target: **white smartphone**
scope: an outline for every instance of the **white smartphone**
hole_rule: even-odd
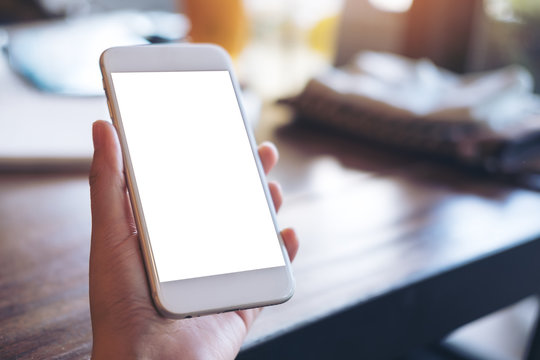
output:
[[[181,318],[281,303],[292,297],[294,286],[289,260],[276,223],[276,214],[253,137],[246,121],[238,86],[228,54],[215,45],[175,44],[110,48],[102,54],[100,62],[110,113],[121,143],[129,193],[136,221],[152,297],[157,310],[166,317]]]

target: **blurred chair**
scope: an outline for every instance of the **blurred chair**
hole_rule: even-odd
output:
[[[414,58],[428,58],[438,65],[457,72],[465,72],[468,66],[469,50],[474,46],[477,20],[483,13],[483,0],[456,1],[452,0],[377,1],[373,0],[348,0],[345,5],[339,32],[338,49],[335,61],[335,65],[344,65],[358,50],[367,50],[391,52]],[[393,8],[389,6],[385,9],[377,4],[396,4]]]

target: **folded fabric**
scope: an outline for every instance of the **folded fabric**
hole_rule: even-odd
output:
[[[521,172],[526,165],[536,164],[536,157],[526,160],[520,159],[518,167],[516,157],[523,157],[523,151],[529,152],[531,146],[540,136],[540,97],[532,92],[534,84],[531,74],[523,67],[511,66],[495,71],[466,75],[459,75],[437,67],[428,60],[413,60],[391,54],[371,52],[361,52],[344,68],[335,68],[311,80],[299,96],[281,101],[295,108],[299,119],[332,127],[356,136],[395,146],[447,156],[468,164],[483,167],[490,171],[509,172]]]

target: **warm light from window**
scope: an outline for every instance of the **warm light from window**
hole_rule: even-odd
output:
[[[405,12],[409,10],[412,4],[413,0],[368,0],[372,5],[377,8],[384,11],[395,12]]]

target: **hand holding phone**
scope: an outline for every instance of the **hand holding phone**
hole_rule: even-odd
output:
[[[94,359],[149,358],[162,358],[179,357],[190,358],[194,357],[232,359],[238,351],[249,328],[260,310],[252,309],[179,321],[172,321],[159,315],[154,308],[148,288],[132,211],[127,194],[119,145],[114,128],[104,120],[94,123],[94,158],[90,178],[92,206],[92,241],[90,259],[90,303],[93,333],[93,346],[92,351]],[[278,160],[272,148],[264,145],[259,147],[260,158],[267,172]],[[282,232],[282,238],[292,261],[297,250],[298,244],[293,230],[287,229]],[[281,195],[277,186],[272,192],[277,209],[281,201]]]

